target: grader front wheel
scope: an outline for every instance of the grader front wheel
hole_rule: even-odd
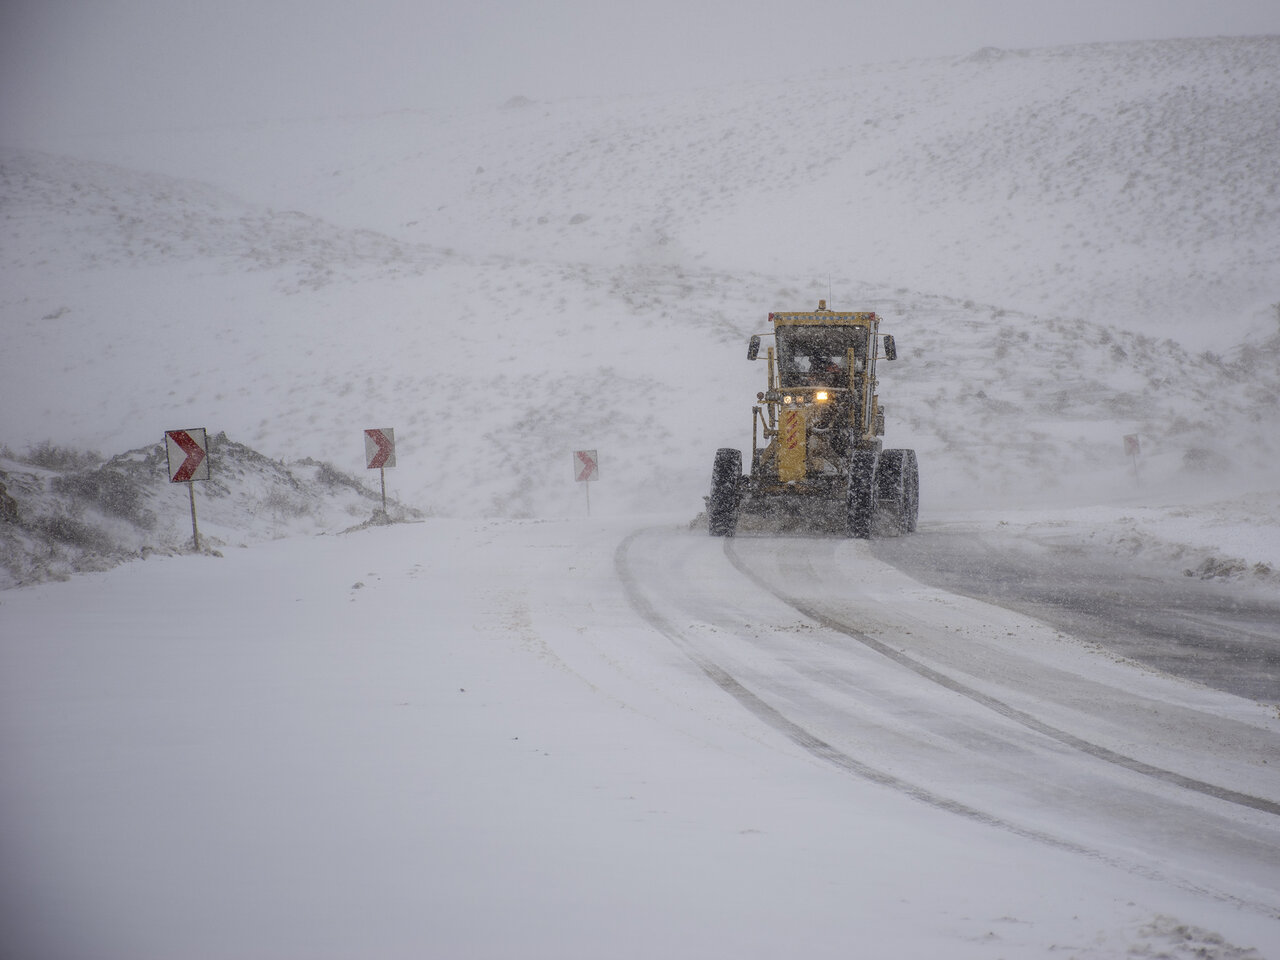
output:
[[[904,532],[912,533],[917,531],[919,504],[919,478],[917,457],[914,450],[909,449],[904,451],[904,464],[903,468],[905,501],[904,518]]]
[[[742,473],[742,453],[735,448],[721,448],[716,453],[713,467],[710,495],[707,502],[708,528],[711,536],[733,536],[736,526],[739,501],[739,484]]]
[[[914,533],[917,523],[919,496],[917,458],[914,450],[893,449],[882,451],[876,470],[876,497],[880,507],[891,516],[897,534]]]
[[[875,487],[874,482],[877,458],[874,452],[866,451],[855,451],[851,456],[849,481],[847,493],[847,536],[864,540],[870,538],[875,505]]]

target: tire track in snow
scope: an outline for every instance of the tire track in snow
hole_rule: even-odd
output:
[[[640,537],[661,532],[661,528],[641,528],[625,537],[614,553],[614,567],[630,604],[642,619],[670,641],[716,685],[756,717],[813,756],[845,772],[903,794],[929,806],[1005,832],[1129,872],[1149,880],[1167,884],[1221,902],[1225,902],[1273,917],[1280,917],[1280,912],[1273,905],[1247,900],[1225,892],[1214,890],[1038,829],[1019,824],[941,794],[870,765],[828,743],[788,717],[752,691],[689,640],[647,598],[629,563],[630,550]],[[731,553],[731,540],[726,540],[725,552],[736,569],[758,584],[757,578],[737,563]],[[807,616],[812,615],[770,590],[770,594]],[[830,627],[842,633],[848,628]]]

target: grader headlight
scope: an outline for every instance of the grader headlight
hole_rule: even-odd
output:
[[[826,402],[829,398],[828,391],[819,391],[815,393],[814,398],[815,402]]]

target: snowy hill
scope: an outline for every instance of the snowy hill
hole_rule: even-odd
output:
[[[749,445],[749,408],[764,371],[744,361],[745,337],[764,328],[766,312],[817,304],[880,310],[902,353],[882,371],[889,444],[920,449],[926,506],[986,499],[1113,495],[1133,490],[1120,438],[1141,435],[1148,484],[1227,467],[1235,478],[1273,470],[1280,358],[1280,37],[1089,46],[838,69],[774,83],[635,99],[508,103],[467,117],[411,114],[267,124],[60,144],[61,155],[9,149],[2,158],[4,385],[0,438],[14,450],[44,441],[117,451],[153,442],[168,427],[206,426],[281,460],[315,457],[359,473],[364,426],[395,426],[400,450],[390,489],[405,502],[438,514],[573,515],[585,507],[570,470],[573,449],[598,448],[603,468],[591,502],[600,511],[699,510],[714,448]]]
[[[719,269],[767,271],[825,280],[829,274],[1070,317],[1104,314],[1131,330],[1203,340],[1206,312],[1236,327],[1275,299],[1280,280],[1280,159],[1280,36],[1092,45],[1029,51],[982,50],[962,59],[860,64],[798,75],[788,82],[709,89],[659,97],[538,103],[517,97],[487,113],[449,117],[414,113],[256,125],[75,143],[76,151],[216,182],[259,202],[302,209],[343,223],[471,253],[610,263],[657,260]]]
[[[535,102],[518,95],[481,113],[322,117],[0,146],[0,933],[4,957],[464,957],[1275,957],[1280,950],[1280,663],[1276,651],[1280,524],[1280,37],[1099,45],[797,72],[791,80],[642,97]],[[922,529],[908,537],[708,536],[698,520],[717,447],[751,445],[751,406],[766,374],[745,352],[772,310],[810,307],[878,310],[899,354],[879,367],[888,445],[919,450]],[[193,485],[205,550],[192,554],[188,488],[168,482],[163,430],[206,427],[212,479]],[[387,518],[363,454],[367,427],[396,429]],[[601,457],[589,507],[570,455],[586,447]],[[246,5],[236,30],[286,12]]]

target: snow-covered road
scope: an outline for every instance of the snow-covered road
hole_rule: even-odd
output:
[[[1093,639],[1113,653],[1251,700],[1280,704],[1280,593],[1273,582],[1255,576],[1213,577],[1232,562],[1210,558],[1204,562],[1208,577],[1193,568],[1199,560],[1169,562],[1133,555],[1132,546],[1118,553],[1072,531],[1056,527],[1034,532],[1027,526],[1001,527],[969,520],[933,524],[927,532],[914,537],[879,540],[872,544],[872,553],[933,586],[1018,610],[1051,623],[1074,637]]]
[[[0,905],[16,954],[31,957],[702,957],[706,956],[1111,957],[1139,951],[1243,957],[1272,956],[1280,944],[1280,717],[1269,707],[1144,669],[1029,617],[923,585],[875,558],[866,543],[801,538],[715,540],[673,517],[584,521],[432,521],[225,551],[226,557],[165,557],[0,596]]]
[[[1168,879],[1206,885],[1263,904],[1277,903],[1276,864],[1280,862],[1280,765],[1275,764],[1276,728],[1260,707],[1124,664],[1036,620],[921,585],[872,558],[868,543],[830,539],[757,537],[725,541],[652,535],[633,538],[620,555],[648,619],[678,642],[721,687],[818,756],[850,771],[950,811],[1109,861],[1158,872],[1172,855],[1179,867]]]

